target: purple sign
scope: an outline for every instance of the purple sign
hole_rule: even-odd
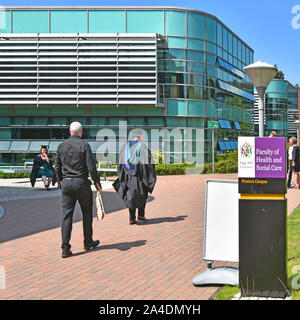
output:
[[[286,178],[286,145],[285,138],[255,138],[255,177],[260,178]]]

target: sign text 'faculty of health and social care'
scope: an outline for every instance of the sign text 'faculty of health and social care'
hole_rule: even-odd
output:
[[[238,143],[239,161],[239,177],[250,178],[285,178],[286,174],[286,145],[285,138],[239,137]]]

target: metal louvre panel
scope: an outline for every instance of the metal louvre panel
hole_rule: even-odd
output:
[[[254,110],[253,114],[254,118],[254,124],[258,125],[259,121],[258,103],[258,94],[256,93],[254,93],[255,100],[254,105]],[[264,124],[266,124],[266,108],[264,108]],[[266,102],[264,98],[264,100],[264,105]]]
[[[289,137],[293,136],[297,136],[297,127],[295,123],[295,122],[298,118],[298,110],[296,109],[288,108],[288,133]]]
[[[73,104],[77,105],[84,104],[146,104],[157,105],[157,34],[115,34],[2,34],[0,41],[0,104]]]

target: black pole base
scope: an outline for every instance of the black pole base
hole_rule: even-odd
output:
[[[285,298],[288,294],[287,282],[286,239],[286,225],[287,199],[276,200],[262,199],[239,199],[239,281],[242,296],[251,296],[281,298]]]

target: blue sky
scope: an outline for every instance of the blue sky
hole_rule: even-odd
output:
[[[0,0],[0,5],[5,6],[113,6],[174,6],[197,9],[210,13],[216,16],[255,50],[255,60],[263,60],[271,64],[277,64],[281,70],[285,73],[287,80],[294,84],[300,83],[300,29],[296,30],[292,28],[291,22],[295,14],[292,14],[292,8],[296,5],[300,5],[300,0],[215,0],[201,1],[203,0],[167,1],[163,0],[135,1],[130,0],[124,1],[120,0],[108,1],[80,0],[63,0],[59,1],[35,0]]]

